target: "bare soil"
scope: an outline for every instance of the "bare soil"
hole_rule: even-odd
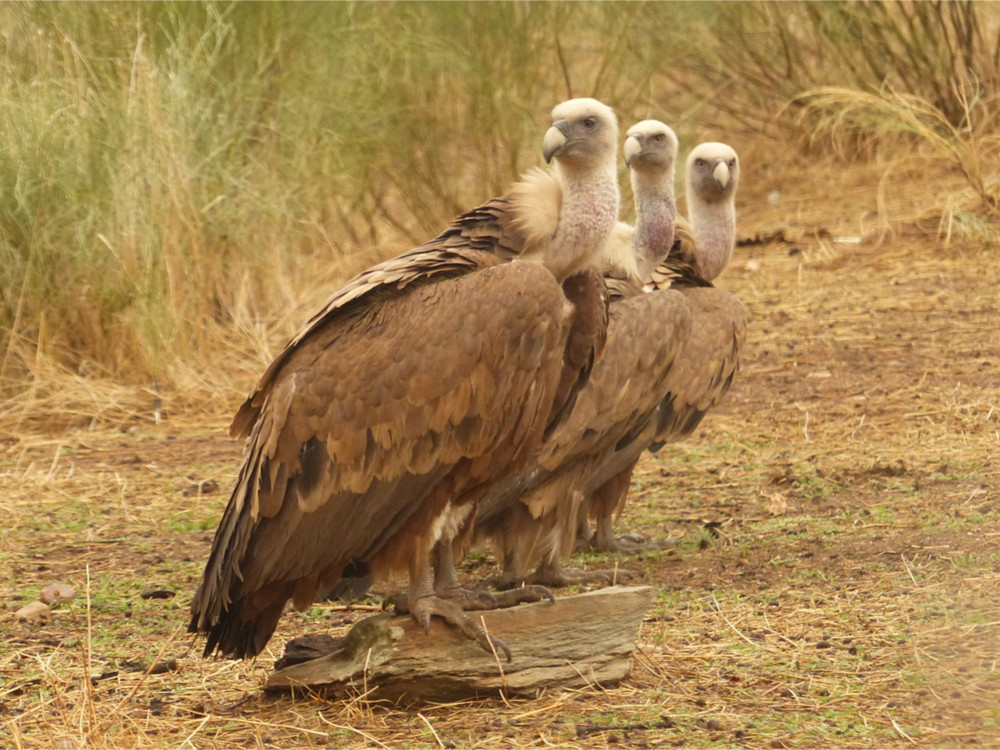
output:
[[[318,605],[305,614],[286,614],[267,654],[248,664],[204,659],[184,631],[188,604],[239,463],[241,447],[225,435],[225,415],[176,415],[157,425],[145,414],[111,427],[53,433],[0,433],[0,603],[0,745],[22,747],[135,746],[257,746],[603,747],[608,746],[885,747],[1000,746],[1000,295],[1000,266],[995,249],[967,241],[948,246],[917,231],[857,243],[851,231],[863,207],[845,210],[839,226],[798,211],[796,223],[783,218],[786,239],[742,245],[720,284],[740,295],[750,314],[750,337],[742,369],[724,407],[709,416],[694,439],[643,458],[620,529],[677,542],[665,551],[609,558],[661,592],[641,630],[631,676],[621,685],[507,701],[502,697],[445,706],[392,707],[368,702],[264,697],[258,690],[285,640],[305,632],[341,629],[378,606]],[[81,595],[42,623],[17,622],[12,614],[52,581],[71,583]],[[787,208],[750,215],[751,235],[765,236]],[[481,580],[493,569],[492,556],[482,552],[465,564],[464,575]],[[590,556],[574,564],[607,567],[608,557]],[[165,672],[146,674],[154,662],[166,663]]]

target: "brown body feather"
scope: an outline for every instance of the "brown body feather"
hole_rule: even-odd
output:
[[[404,567],[411,558],[428,553],[436,538],[434,525],[451,503],[536,450],[557,397],[565,401],[579,373],[564,375],[561,358],[550,356],[568,341],[575,312],[552,275],[537,263],[500,263],[496,255],[484,254],[462,274],[433,282],[406,276],[379,287],[368,274],[366,293],[325,312],[282,353],[233,422],[237,433],[251,424],[244,466],[219,529],[202,586],[195,597],[192,629],[210,632],[207,648],[236,656],[255,655],[266,643],[288,598],[307,607],[320,588],[330,588],[348,564],[363,559],[375,572]]]
[[[476,526],[477,536],[493,539],[505,563],[505,573],[512,583],[518,581],[539,558],[562,552],[572,543],[576,529],[576,511],[589,477],[604,455],[643,426],[656,408],[666,380],[688,336],[692,320],[681,294],[669,290],[617,299],[612,304],[605,351],[564,422],[557,427],[525,468],[492,485],[479,504]]]
[[[687,158],[686,177],[689,220],[675,220],[675,241],[665,262],[652,272],[649,289],[675,288],[684,295],[692,315],[692,327],[688,342],[666,382],[667,390],[659,406],[636,437],[605,456],[590,475],[586,489],[588,512],[597,520],[597,533],[592,545],[603,550],[615,548],[610,518],[623,507],[628,493],[630,477],[643,450],[658,450],[664,443],[678,441],[691,434],[708,410],[720,404],[735,378],[746,337],[746,311],[734,296],[713,286],[711,281],[723,270],[733,251],[736,228],[735,198],[740,172],[738,157],[732,148],[722,143],[703,143],[694,148]]]

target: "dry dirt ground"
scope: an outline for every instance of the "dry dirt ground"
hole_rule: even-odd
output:
[[[721,283],[738,294],[749,309],[750,335],[742,371],[724,407],[709,416],[694,439],[643,459],[620,529],[677,541],[668,551],[613,559],[660,592],[642,627],[630,676],[618,686],[543,695],[533,700],[495,698],[451,705],[394,707],[358,700],[266,698],[257,691],[286,639],[305,632],[340,628],[368,612],[326,604],[284,618],[268,652],[250,664],[202,659],[184,631],[189,601],[239,462],[240,447],[225,437],[224,417],[172,416],[158,426],[146,417],[112,427],[44,434],[0,434],[0,604],[0,745],[21,747],[232,746],[583,747],[625,746],[866,747],[1000,746],[1000,347],[998,250],[969,241],[948,246],[914,230],[856,244],[851,236],[865,207],[845,212],[841,226],[821,223],[792,204],[775,211],[791,240],[742,245]],[[71,583],[81,595],[42,623],[16,622],[11,614],[53,581]],[[469,578],[485,578],[494,563],[486,554],[464,566]],[[767,233],[777,219],[763,211],[750,217],[751,230]],[[592,556],[575,564],[607,567],[608,558]]]

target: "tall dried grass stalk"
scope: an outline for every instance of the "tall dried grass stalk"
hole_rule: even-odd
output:
[[[871,92],[887,87],[927,101],[953,126],[962,128],[969,99],[977,92],[987,99],[1000,91],[1000,7],[970,0],[915,2],[907,0],[900,2],[773,2],[736,4],[720,14],[709,30],[716,43],[708,45],[701,56],[702,69],[713,66],[716,80],[723,79],[728,94],[718,105],[751,129],[770,128],[779,113],[805,91],[832,86]]]
[[[96,377],[147,388],[183,389],[189,380],[217,379],[225,389],[234,370],[254,369],[332,289],[355,272],[436,232],[456,213],[499,192],[527,165],[537,163],[538,132],[549,108],[571,88],[576,95],[596,94],[627,108],[648,88],[649,70],[634,61],[619,68],[634,10],[530,4],[163,4],[108,6],[25,4],[0,6],[0,104],[8,114],[0,125],[0,378],[0,393],[26,405],[43,375]]]
[[[803,105],[798,121],[811,138],[829,137],[834,148],[843,148],[843,135],[848,135],[853,148],[861,141],[884,143],[886,138],[903,136],[911,142],[929,147],[932,155],[947,158],[960,171],[988,213],[996,215],[1000,209],[1000,175],[996,168],[1000,150],[1000,137],[995,129],[997,118],[1000,114],[1000,92],[988,98],[971,97],[956,83],[955,98],[962,106],[961,126],[953,124],[947,113],[925,99],[885,87],[877,93],[839,87],[826,87],[806,92],[796,99]]]

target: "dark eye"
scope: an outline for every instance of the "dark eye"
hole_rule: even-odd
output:
[[[699,158],[695,160],[695,166],[699,168],[704,168],[707,166],[707,162],[703,159]]]
[[[665,140],[665,135],[663,134],[656,134],[653,138],[653,142],[658,144],[662,144]]]
[[[736,159],[732,159],[728,161],[728,165],[731,170],[735,168]]]
[[[591,116],[586,118],[583,122],[584,127],[589,130],[593,129],[596,125],[597,121],[596,117]]]

